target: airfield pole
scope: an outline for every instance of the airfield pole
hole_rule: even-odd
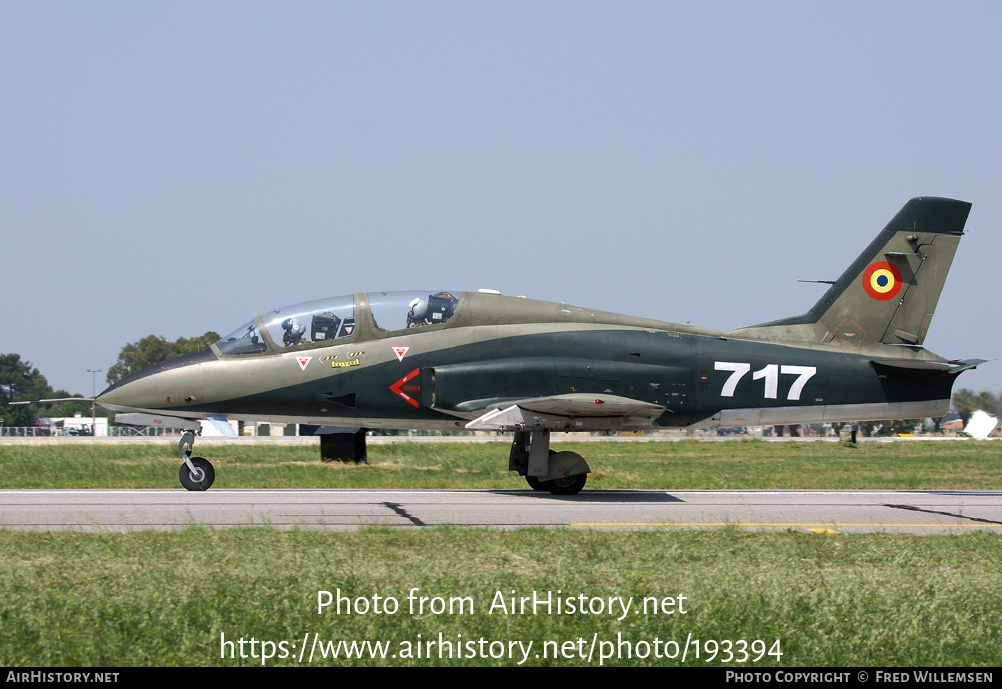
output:
[[[94,370],[88,369],[87,371],[92,373],[92,420],[91,435],[92,437],[96,436],[96,373],[101,372],[101,369]]]

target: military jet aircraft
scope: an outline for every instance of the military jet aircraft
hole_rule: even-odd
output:
[[[807,313],[733,331],[721,331],[479,291],[367,292],[267,311],[220,340],[207,350],[165,362],[128,376],[98,395],[97,402],[111,410],[171,416],[185,432],[179,445],[181,483],[189,490],[206,490],[215,479],[211,462],[191,455],[199,419],[208,419],[227,430],[226,420],[337,425],[374,429],[489,430],[514,433],[508,465],[535,489],[573,495],[583,488],[590,469],[580,454],[550,450],[550,433],[564,431],[620,431],[659,428],[705,428],[944,416],[948,412],[955,377],[985,360],[947,360],[921,347],[969,214],[970,203],[928,196],[910,200]]]

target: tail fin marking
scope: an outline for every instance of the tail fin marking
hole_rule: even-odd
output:
[[[885,344],[921,345],[924,341],[970,210],[971,203],[944,198],[922,197],[910,200],[808,312],[800,316],[767,323],[757,327],[814,325],[817,336],[827,342],[836,339],[851,348],[858,349],[866,339]]]

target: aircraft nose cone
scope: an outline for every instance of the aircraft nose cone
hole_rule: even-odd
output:
[[[197,387],[198,379],[197,373],[199,365],[218,359],[210,349],[169,360],[146,368],[117,381],[97,396],[96,401],[104,407],[114,411],[150,411],[157,412],[173,409],[185,396],[185,390]]]
[[[117,382],[99,394],[96,399],[97,403],[106,408],[113,411],[125,411],[139,409],[152,409],[159,405],[159,395],[154,375],[132,380],[125,380]]]
[[[103,406],[107,403],[114,404],[114,398],[115,396],[112,387],[107,388],[96,396],[95,401]]]

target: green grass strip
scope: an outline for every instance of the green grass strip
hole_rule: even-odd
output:
[[[1002,447],[996,442],[963,441],[864,443],[852,448],[829,442],[768,442],[751,440],[720,442],[562,442],[557,434],[552,447],[580,452],[592,467],[587,488],[710,489],[1002,489]],[[499,443],[425,443],[369,444],[369,466],[319,462],[319,445],[254,444],[196,444],[196,453],[207,457],[216,468],[216,488],[451,488],[512,489],[525,487],[522,479],[507,470],[509,444]],[[0,488],[177,488],[180,462],[170,440],[151,444],[0,445]]]
[[[1002,562],[997,535],[982,533],[937,537],[877,534],[859,535],[669,531],[618,533],[553,530],[496,531],[441,529],[410,531],[368,530],[343,535],[262,529],[190,530],[169,533],[88,534],[0,532],[0,665],[107,666],[262,665],[261,657],[251,657],[251,638],[276,644],[268,665],[294,665],[304,639],[387,643],[387,659],[314,658],[313,665],[517,665],[521,652],[507,653],[508,642],[532,643],[526,665],[599,665],[599,649],[589,659],[576,652],[597,642],[618,643],[615,655],[601,661],[606,665],[682,665],[681,658],[652,657],[654,643],[718,641],[713,661],[705,644],[697,660],[690,645],[685,666],[1002,666]],[[562,614],[537,608],[536,614],[489,609],[499,594],[507,600],[516,597],[551,594],[566,597],[656,599],[684,596],[686,613],[606,614]],[[781,657],[765,655],[756,663],[724,662],[723,642],[780,641]],[[317,609],[318,591],[338,591],[371,607],[367,613]],[[486,655],[441,657],[439,633],[445,641],[486,642]],[[398,601],[395,614],[374,614],[375,597]],[[407,597],[412,588],[427,599],[424,609],[410,609]],[[418,642],[435,642],[427,657],[416,657]],[[447,610],[448,599],[469,599],[470,607]],[[564,654],[540,656],[547,641]],[[235,643],[226,655],[222,639]],[[288,658],[278,657],[283,640]]]

